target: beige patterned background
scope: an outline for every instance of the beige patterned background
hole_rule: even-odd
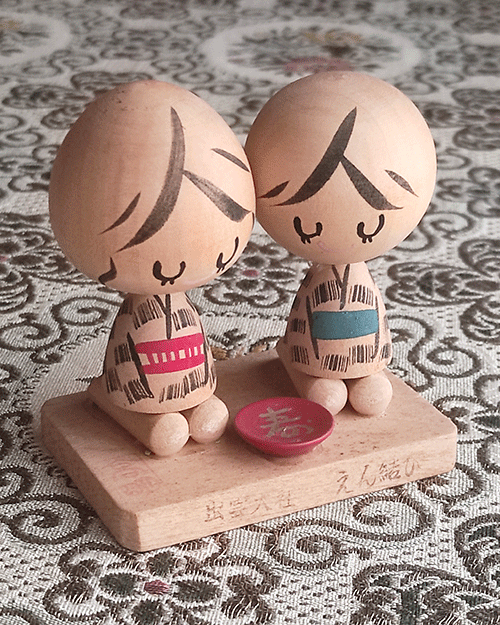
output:
[[[0,624],[4,625],[59,625],[65,623],[120,625],[300,625],[493,625],[500,622],[500,4],[495,0],[114,0],[2,0],[0,7]],[[337,68],[363,71],[391,82],[413,99],[430,124],[439,156],[438,184],[430,210],[409,240],[369,265],[385,297],[396,350],[391,368],[455,422],[459,431],[458,464],[452,473],[146,554],[133,554],[118,546],[41,443],[39,432],[40,405],[49,397],[83,388],[98,371],[107,335],[121,297],[77,273],[66,261],[52,235],[47,214],[47,190],[52,158],[68,128],[95,95],[121,82],[150,77],[173,82],[196,92],[224,116],[242,142],[258,110],[278,88],[308,73]],[[224,359],[274,345],[284,328],[287,312],[307,264],[276,245],[258,227],[239,262],[219,280],[193,293],[215,352]]]

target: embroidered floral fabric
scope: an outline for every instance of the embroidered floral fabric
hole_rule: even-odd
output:
[[[0,9],[0,506],[0,622],[12,625],[57,625],[74,622],[113,625],[299,624],[372,625],[459,623],[492,625],[500,622],[500,295],[500,5],[494,0],[108,0],[3,0]],[[69,126],[96,95],[121,82],[151,77],[173,82],[196,92],[221,113],[243,142],[256,113],[275,90],[308,73],[335,68],[361,70],[395,84],[417,104],[431,126],[439,157],[438,182],[432,205],[418,228],[403,244],[369,265],[386,302],[395,350],[391,369],[454,421],[459,432],[457,469],[446,475],[395,488],[390,485],[402,468],[397,463],[377,469],[380,492],[145,554],[134,554],[118,546],[40,441],[40,405],[50,397],[83,389],[100,370],[107,337],[122,296],[85,278],[70,266],[55,242],[48,222],[47,189],[52,159]],[[227,358],[273,346],[284,330],[289,307],[308,265],[278,246],[258,227],[240,261],[218,280],[192,293],[217,358]],[[230,510],[207,510],[207,515],[238,515],[237,501]]]

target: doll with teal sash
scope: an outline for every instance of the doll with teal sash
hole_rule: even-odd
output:
[[[381,80],[353,72],[322,72],[296,81],[275,94],[258,115],[249,133],[246,149],[256,185],[258,220],[273,238],[287,249],[312,263],[292,306],[285,334],[277,346],[278,353],[299,394],[323,405],[336,415],[348,401],[356,411],[364,415],[380,414],[387,408],[392,396],[391,384],[384,372],[392,357],[391,342],[385,307],[381,296],[365,262],[385,253],[400,243],[417,225],[428,207],[435,184],[436,158],[433,140],[425,121],[413,103],[396,88]]]

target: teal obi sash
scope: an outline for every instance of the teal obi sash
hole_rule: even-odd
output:
[[[376,333],[379,329],[379,323],[377,310],[373,309],[349,311],[316,311],[312,313],[312,337],[316,339],[327,340],[336,340],[356,338]]]

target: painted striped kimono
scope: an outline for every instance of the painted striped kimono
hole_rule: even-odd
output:
[[[392,349],[385,308],[380,294],[364,262],[340,266],[313,265],[305,277],[292,306],[285,335],[278,344],[277,349],[281,358],[295,368],[316,377],[346,379],[361,377],[372,374],[384,369],[391,359]]]
[[[184,292],[164,295],[149,296],[139,295],[127,295],[119,311],[111,332],[104,364],[104,385],[113,404],[133,411],[152,413],[174,412],[196,406],[212,395],[216,385],[215,370],[212,354],[206,340],[198,313]]]

